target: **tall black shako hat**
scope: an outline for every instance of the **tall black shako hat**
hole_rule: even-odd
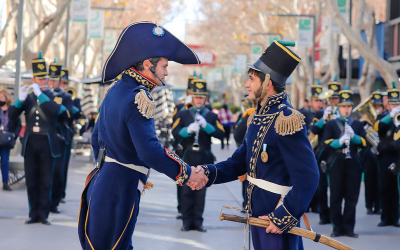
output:
[[[193,75],[189,76],[188,80],[187,89],[189,91],[191,91],[193,88],[193,80],[198,78],[197,73],[196,75],[196,70],[195,72],[194,70]]]
[[[142,60],[153,57],[165,57],[170,61],[174,61],[181,64],[198,64],[201,62],[195,52],[168,31],[155,23],[147,21],[143,21],[130,24],[122,31],[112,52],[104,64],[102,75],[102,83],[113,79],[125,70],[131,67],[136,63]]]
[[[61,63],[57,63],[57,58],[55,58],[53,63],[50,63],[49,68],[49,77],[55,79],[55,78],[59,78],[61,75],[62,68],[62,64]]]
[[[285,41],[275,40],[264,52],[258,60],[254,64],[246,63],[246,66],[253,69],[261,72],[265,74],[270,74],[270,79],[279,85],[279,86],[284,87],[287,80],[302,59],[288,48],[285,46],[295,46],[295,42],[291,42]]]
[[[320,80],[318,80],[318,84],[316,85],[312,85],[311,88],[311,98],[309,99],[315,99],[319,100],[320,99],[319,96],[322,92],[322,88]]]
[[[202,79],[202,74],[200,74],[198,78],[197,78],[192,81],[193,85],[192,86],[192,94],[193,96],[204,97],[208,96],[207,85],[207,83],[205,79]]]
[[[371,103],[374,105],[383,105],[383,94],[378,88],[376,91],[372,92]]]
[[[351,105],[352,107],[353,103],[353,95],[354,95],[352,91],[348,89],[348,85],[346,85],[344,89],[339,92],[339,102],[338,106],[342,106]]]
[[[42,55],[42,51],[39,51],[39,53],[38,58],[33,59],[32,62],[32,66],[33,76],[36,77],[48,77],[46,62],[43,58]]]
[[[392,82],[392,88],[387,90],[388,96],[388,103],[393,104],[399,104],[400,102],[400,90],[396,88],[396,86],[395,82]]]
[[[341,90],[341,83],[337,81],[337,75],[335,75],[334,80],[330,82],[328,82],[328,90],[332,90],[333,92],[331,96],[329,97],[337,98],[339,97],[339,93]]]
[[[68,81],[69,79],[69,70],[66,68],[62,68],[61,75],[61,79],[64,81]]]

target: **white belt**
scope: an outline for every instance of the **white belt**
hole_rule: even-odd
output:
[[[150,169],[147,168],[142,166],[138,166],[133,164],[127,164],[121,163],[110,157],[106,156],[105,158],[105,162],[111,162],[116,163],[118,164],[134,170],[146,175],[149,173]]]
[[[282,198],[287,195],[287,194],[292,188],[293,187],[279,185],[265,180],[253,178],[251,176],[247,175],[247,180],[251,183],[262,189],[276,194],[280,194],[282,197]]]
[[[144,187],[143,183],[139,180],[137,189],[139,190],[142,195],[144,188]]]

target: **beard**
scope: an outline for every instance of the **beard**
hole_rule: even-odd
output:
[[[254,92],[255,99],[259,99],[261,97],[262,91],[262,87],[263,89],[262,83],[261,86],[255,91]]]

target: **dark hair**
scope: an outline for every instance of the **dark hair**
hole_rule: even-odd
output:
[[[304,102],[309,102],[309,100],[307,99],[305,99]]]
[[[152,58],[148,58],[138,62],[133,65],[132,67],[138,71],[142,71],[144,70],[143,63],[145,60],[149,60],[153,65],[155,67],[157,67],[158,62],[160,61],[161,57],[150,57]]]
[[[227,104],[223,104],[223,107],[222,108],[226,110],[228,110],[228,108]]]
[[[263,72],[256,70],[252,68],[249,68],[248,73],[249,74],[253,74],[260,78],[262,84],[265,80],[265,74]],[[270,79],[272,83],[274,90],[278,93],[280,93],[284,91],[285,90],[285,86],[283,86],[283,87],[279,85],[271,79]]]

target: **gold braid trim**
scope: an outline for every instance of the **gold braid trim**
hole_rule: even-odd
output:
[[[149,97],[144,89],[140,89],[140,92],[136,94],[134,103],[138,105],[139,112],[146,118],[149,119],[154,117],[155,113],[156,106],[154,101],[151,97],[151,95],[149,99]]]
[[[247,122],[247,128],[248,128],[252,120],[256,113],[257,112],[252,112],[249,116]]]
[[[107,95],[108,92],[111,88],[112,87],[119,81],[117,80],[113,82],[106,88],[105,92]]]
[[[303,114],[302,114],[298,111],[288,107],[288,109],[290,109],[292,113],[291,115],[287,116],[284,115],[284,111],[281,111],[275,122],[275,127],[276,133],[283,136],[287,135],[291,135],[301,130],[305,124],[304,120],[305,118]]]

